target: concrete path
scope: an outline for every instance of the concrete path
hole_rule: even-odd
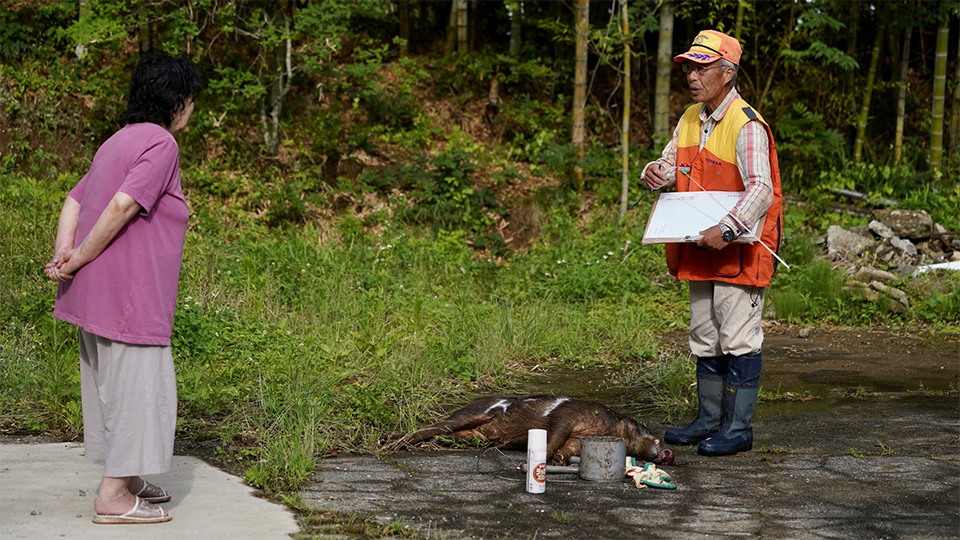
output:
[[[218,540],[256,539],[261,540],[284,540],[300,530],[294,516],[286,507],[255,497],[254,490],[239,479],[192,457],[175,456],[171,473],[147,477],[153,482],[166,488],[173,496],[171,501],[161,505],[174,517],[171,522],[145,525],[98,525],[92,523],[94,498],[103,467],[85,459],[81,443],[49,443],[45,444],[0,444],[0,539],[125,539],[129,540],[162,538]]]

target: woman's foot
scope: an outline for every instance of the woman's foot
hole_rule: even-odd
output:
[[[94,502],[95,511],[100,514],[120,515],[130,510],[136,505],[136,497],[132,494],[128,488],[129,478],[119,477],[103,477]]]
[[[145,501],[138,497],[134,497],[134,506],[125,512],[121,513],[103,512],[98,509],[92,521],[97,524],[137,524],[160,523],[172,520],[172,518],[167,512],[160,507]],[[97,505],[97,501],[95,499],[95,509]]]

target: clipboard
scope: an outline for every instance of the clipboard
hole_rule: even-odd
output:
[[[699,232],[715,225],[740,201],[744,191],[698,191],[696,192],[666,192],[658,193],[650,213],[642,241],[645,244],[698,242],[702,237]],[[747,232],[735,239],[734,243],[753,243],[758,240],[757,231],[761,232],[766,213]]]

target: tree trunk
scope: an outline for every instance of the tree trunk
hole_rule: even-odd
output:
[[[87,0],[79,0],[79,7],[78,20],[82,21],[87,14]],[[81,43],[78,43],[75,48],[75,54],[78,60],[82,60],[86,53],[87,49],[85,45]]]
[[[470,0],[471,7],[469,13],[473,14],[469,19],[469,34],[468,51],[474,51],[478,50],[476,45],[477,37],[477,26],[478,0]]]
[[[746,0],[737,0],[737,7],[735,27],[734,37],[738,42],[741,41],[742,29],[743,25],[744,13],[744,9]],[[742,48],[742,42],[741,45]]]
[[[883,6],[877,26],[877,34],[875,39],[861,105],[854,151],[854,163],[858,163],[861,161],[866,129],[869,117],[869,109],[880,52],[883,40],[883,33],[885,25],[886,13],[886,6]]]
[[[457,33],[458,11],[460,0],[451,0],[451,6],[445,39],[445,54],[450,55],[455,51],[457,43]]]
[[[573,169],[574,180],[578,191],[583,188],[583,180],[582,169],[579,164],[583,157],[585,134],[585,110],[587,94],[588,52],[589,4],[589,0],[577,0],[576,11],[576,40],[575,63],[575,81],[573,103],[572,143],[577,147],[577,158],[578,162]]]
[[[657,56],[657,71],[655,91],[654,126],[653,144],[655,149],[661,149],[670,136],[669,125],[669,106],[671,69],[673,65],[672,43],[674,24],[673,6],[669,0],[665,0],[661,7],[659,26],[659,44]]]
[[[408,55],[409,28],[409,0],[398,0],[399,14],[399,33],[401,40],[400,49],[399,53],[402,58]]]
[[[897,113],[897,117],[895,138],[894,161],[895,166],[899,167],[902,157],[903,133],[906,95],[908,83],[908,75],[909,53],[911,44],[912,28],[908,27],[905,30],[903,49],[900,68],[900,86]]]
[[[951,118],[951,130],[950,149],[955,157],[960,147],[960,46],[957,47],[957,59],[955,63],[956,68]]]
[[[510,56],[515,57],[519,55],[521,43],[522,19],[522,1],[515,1],[510,3],[511,25],[509,51]]]
[[[284,97],[290,90],[292,74],[291,14],[287,13],[287,1],[272,3],[274,8],[268,16],[268,24],[281,29],[284,40],[266,53],[268,74],[267,94],[261,106],[261,122],[264,138],[266,155],[274,156],[278,153],[280,140],[280,118]]]
[[[141,57],[149,55],[152,49],[151,41],[150,26],[145,7],[145,0],[139,0],[137,3],[137,23],[139,42],[139,52]]]
[[[849,7],[849,15],[847,33],[848,37],[847,46],[847,55],[853,58],[857,58],[857,37],[859,25],[859,16],[860,2],[857,0],[850,0]],[[845,90],[852,90],[854,87],[854,81],[856,72],[856,68],[852,68],[846,73],[845,84]]]
[[[468,52],[468,7],[467,0],[457,0],[457,49],[459,53],[464,54]]]
[[[773,65],[769,72],[767,80],[761,93],[758,102],[754,104],[755,108],[761,113],[764,105],[765,99],[768,94],[781,59],[783,50],[790,48],[791,39],[794,34],[790,31],[786,36],[774,60]],[[793,28],[796,23],[795,12],[795,7],[791,5],[789,21],[787,28]],[[758,77],[757,83],[761,82]]]
[[[943,125],[946,79],[946,75],[949,29],[949,16],[944,16],[938,28],[935,59],[931,135],[930,158],[930,168],[938,172],[941,166],[943,143]]]
[[[630,41],[626,40],[624,46],[624,66],[623,109],[621,145],[622,164],[621,162],[622,176],[620,211],[620,217],[625,216],[627,210],[630,184],[629,163],[629,143],[631,100],[631,86],[632,58]],[[628,0],[621,0],[622,22],[623,36],[629,36],[628,15]]]

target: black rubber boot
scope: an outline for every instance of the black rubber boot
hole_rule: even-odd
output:
[[[699,443],[717,433],[721,424],[722,416],[722,398],[725,378],[728,370],[728,356],[706,357],[698,358],[697,369],[699,408],[698,417],[690,424],[684,428],[671,428],[665,431],[664,442],[671,444],[690,445]]]
[[[700,443],[698,449],[699,454],[711,456],[729,455],[752,449],[753,435],[750,425],[756,406],[758,395],[760,374],[762,370],[762,362],[760,352],[754,354],[737,357],[731,356],[729,362],[729,370],[723,400],[723,420],[718,433]]]

